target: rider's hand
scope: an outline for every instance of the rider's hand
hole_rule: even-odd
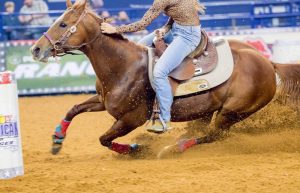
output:
[[[112,26],[111,24],[107,23],[103,22],[105,23],[102,23],[100,28],[101,28],[102,33],[111,34],[117,33],[116,27]]]
[[[166,29],[162,28],[158,29],[155,31],[155,34],[156,38],[161,39],[165,36],[166,32],[167,32]]]

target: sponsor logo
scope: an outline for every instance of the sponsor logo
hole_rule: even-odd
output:
[[[6,136],[9,137],[18,137],[18,132],[17,123],[15,122],[11,123],[8,123],[0,124],[0,137]]]
[[[46,65],[41,65],[37,63],[22,63],[18,64],[14,70],[15,75],[17,80],[18,79],[26,79],[47,78],[52,78],[73,77],[89,76],[93,76],[95,75],[94,71],[92,67],[88,61],[78,62],[73,61],[69,61],[64,64],[55,63],[51,63],[51,62]]]
[[[5,115],[7,116],[0,115],[0,148],[8,149],[12,151],[16,151],[18,147],[18,135],[19,137],[18,125],[16,121],[12,115]]]

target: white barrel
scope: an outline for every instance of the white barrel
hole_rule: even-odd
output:
[[[15,78],[13,72],[0,72],[0,179],[7,179],[22,175],[24,174],[23,161],[21,141],[21,137],[19,116],[18,99],[17,86]]]

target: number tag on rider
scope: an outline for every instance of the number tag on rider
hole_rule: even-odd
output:
[[[69,31],[71,32],[69,33],[75,33],[77,31],[77,27],[76,26],[72,26]]]

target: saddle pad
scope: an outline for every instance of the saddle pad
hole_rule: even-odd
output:
[[[197,76],[189,80],[180,82],[177,88],[174,96],[183,96],[201,92],[215,87],[220,85],[229,79],[233,72],[234,64],[233,58],[230,47],[228,41],[220,38],[217,40],[213,40],[213,42],[216,42],[216,46],[219,60],[218,61],[216,68],[209,73],[203,75]],[[148,73],[151,85],[154,90],[153,79],[154,60],[153,59],[154,53],[154,49],[148,47],[148,55],[149,59],[148,68]]]

